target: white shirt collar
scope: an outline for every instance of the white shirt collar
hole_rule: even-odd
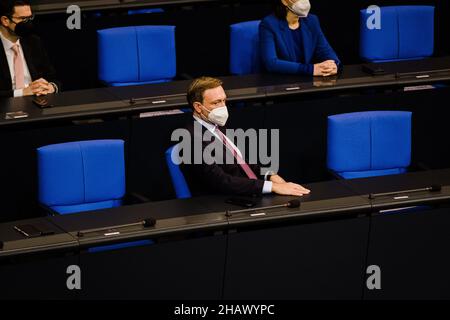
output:
[[[196,121],[197,121],[210,131],[213,133],[214,133],[217,128],[217,125],[207,122],[200,118],[194,114],[193,116]]]
[[[0,32],[0,37],[2,42],[5,49],[6,50],[11,50],[12,47],[16,44],[18,44],[20,48],[20,39],[18,39],[16,43],[14,43],[8,39]]]

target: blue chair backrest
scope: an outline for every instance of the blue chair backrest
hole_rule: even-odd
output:
[[[230,73],[236,75],[242,75],[256,73],[258,73],[262,70],[261,63],[259,45],[259,28],[260,20],[256,21],[251,21],[234,24],[230,26]]]
[[[426,58],[432,56],[434,51],[434,6],[390,6],[386,7],[381,7],[381,14],[380,29],[371,29],[366,25],[371,22],[372,12],[368,12],[367,9],[361,10],[360,15],[360,55],[363,60],[374,62],[383,62]]]
[[[37,149],[38,171],[38,191],[39,202],[62,214],[102,209],[120,206],[125,192],[124,140],[92,140],[49,145]]]
[[[328,117],[328,140],[327,167],[344,178],[348,179],[404,173],[411,162],[411,112],[395,111],[376,111],[372,112],[362,112],[334,115]]]
[[[159,13],[163,13],[164,11],[164,9],[160,8],[145,8],[147,9],[142,9],[128,10],[127,14],[130,15],[135,15],[148,14]]]
[[[135,26],[99,30],[97,31],[98,39],[98,75],[100,80],[111,86],[123,86],[167,82],[172,80],[176,75],[176,63],[175,30],[174,26]]]
[[[179,156],[179,145],[176,145],[169,148],[165,153],[166,161],[168,167],[172,182],[176,195],[178,199],[182,199],[191,198],[191,193],[187,183],[183,174],[179,166],[181,164],[181,160]]]

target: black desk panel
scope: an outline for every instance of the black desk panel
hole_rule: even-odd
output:
[[[29,97],[2,99],[0,108],[1,116],[0,125],[46,121],[50,119],[72,118],[87,116],[134,112],[154,111],[186,107],[187,103],[184,98],[191,79],[166,83],[124,87],[104,88],[67,92],[49,96],[49,101],[57,107],[40,111],[32,102],[32,98]],[[398,87],[421,84],[421,85],[450,80],[450,74],[432,74],[426,78],[418,78],[414,77],[398,78],[393,73],[382,76],[372,76],[364,72],[361,65],[350,65],[344,67],[343,73],[338,76],[328,78],[308,77],[295,75],[265,74],[220,77],[224,82],[225,89],[229,91],[230,101],[243,101],[288,96],[296,96],[313,93],[357,91],[369,88]],[[4,121],[4,112],[22,110],[30,113],[29,118]],[[450,64],[450,59],[446,57],[429,59],[431,64],[435,63],[439,69]]]
[[[152,6],[183,5],[187,5],[218,2],[220,0],[83,0],[79,1],[73,0],[36,0],[33,7],[38,14],[46,14],[65,13],[68,6],[73,5],[77,5],[84,11],[93,10],[124,9],[138,9],[142,7],[144,8]]]
[[[81,298],[86,299],[148,299],[157,300],[164,299],[177,300],[181,299],[186,300],[198,299],[205,300],[217,300],[221,298],[222,292],[223,267],[225,262],[226,244],[226,235],[167,242],[150,245],[103,252],[91,253],[83,250],[80,255],[80,262],[83,273],[84,285]]]
[[[0,239],[3,243],[3,247],[0,251],[0,281],[1,285],[0,300],[19,299],[76,299],[76,293],[67,289],[66,282],[68,277],[67,268],[72,265],[78,265],[79,259],[77,254],[78,242],[71,236],[53,224],[43,219],[32,219],[19,221],[0,225]],[[54,232],[54,235],[32,238],[28,238],[15,230],[13,226],[18,226],[32,224],[43,230]]]
[[[229,235],[227,262],[225,280],[225,299],[361,299],[367,244],[367,236],[369,229],[369,217],[288,226],[236,233]]]
[[[226,252],[226,236],[222,232],[227,226],[224,208],[226,206],[222,197],[204,198],[151,203],[68,216],[52,217],[53,221],[69,232],[79,241],[81,249],[80,258],[80,265],[83,271],[83,290],[80,298],[88,299],[221,299],[223,271]],[[153,244],[92,253],[91,248],[112,244],[125,243],[149,238]],[[157,224],[153,227],[145,228],[141,225],[117,227],[119,225],[139,222],[149,217],[157,218]],[[105,236],[105,232],[121,232],[116,236]],[[88,229],[105,228],[103,232],[99,231],[89,232]],[[84,231],[84,236],[78,236],[78,231]],[[219,209],[224,210],[216,213],[210,213]]]
[[[368,265],[376,265],[380,267],[381,273],[381,290],[365,290],[365,299],[450,299],[450,278],[449,274],[450,260],[448,253],[450,249],[450,207],[444,208],[423,207],[414,211],[392,214],[382,214],[372,217],[369,246]]]
[[[282,208],[262,210],[233,214],[229,219],[232,232],[229,234],[224,299],[361,299],[369,228],[370,203],[367,198],[356,196],[340,180],[308,185],[312,193],[301,199],[301,207],[296,209]]]
[[[450,249],[450,236],[448,231],[450,226],[450,170],[427,171],[367,179],[357,179],[347,181],[347,185],[361,195],[373,192],[372,207],[373,205],[368,255],[368,266],[373,265],[379,266],[381,270],[381,290],[365,290],[365,299],[450,299],[450,279],[448,272],[450,265],[450,259],[447,253]],[[434,185],[442,186],[441,191],[406,191],[430,187]],[[394,193],[390,195],[376,195],[390,192]]]
[[[69,91],[56,94],[48,95],[47,100],[52,107],[42,109],[33,103],[33,97],[4,98],[0,99],[0,127],[7,126],[22,126],[35,124],[39,122],[49,122],[47,121],[57,122],[63,120],[71,120],[95,116],[99,117],[101,116],[122,114],[130,112],[129,105],[119,100],[104,88],[75,91]],[[27,112],[29,116],[25,118],[8,120],[10,119],[5,119],[6,112],[23,111]]]

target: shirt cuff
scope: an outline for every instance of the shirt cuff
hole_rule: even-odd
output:
[[[58,93],[59,92],[59,88],[58,87],[54,82],[50,82],[50,84],[54,87],[55,91],[55,93]]]
[[[22,97],[23,95],[23,91],[25,90],[21,89],[18,89],[14,90],[14,97]]]
[[[273,183],[270,181],[265,181],[263,186],[263,190],[262,192],[263,194],[267,194],[272,193],[272,187]]]
[[[267,171],[264,175],[264,181],[270,181],[270,177],[276,174],[275,172],[271,171]]]

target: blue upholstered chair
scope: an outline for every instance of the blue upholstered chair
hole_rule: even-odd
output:
[[[176,145],[169,148],[165,153],[166,161],[168,167],[172,182],[176,195],[178,199],[182,199],[191,198],[191,193],[187,183],[183,174],[179,166],[181,162],[179,157],[179,153],[178,146],[180,145]]]
[[[167,82],[173,80],[176,75],[175,26],[135,26],[99,30],[97,31],[98,39],[98,75],[100,80],[110,86],[123,86]]]
[[[122,200],[125,194],[125,175],[124,140],[93,140],[87,141],[73,142],[49,145],[37,149],[39,202],[57,213],[64,214],[101,209],[116,207],[122,205]]]
[[[362,112],[334,115],[328,117],[328,140],[327,167],[340,177],[347,179],[398,174],[406,172],[411,163],[411,112],[393,111],[377,111],[373,112]]]
[[[434,6],[390,6],[386,7],[381,7],[381,29],[368,29],[367,22],[373,13],[369,12],[365,9],[360,11],[360,55],[362,59],[372,62],[382,62],[406,60],[419,59],[432,56],[434,51]]]
[[[109,208],[120,206],[125,195],[125,177],[124,140],[92,140],[49,145],[37,149],[38,164],[39,198],[40,203],[54,212],[61,214],[67,214]],[[137,241],[127,242],[89,248],[88,252],[92,253],[122,249],[132,247],[152,245],[154,240],[146,239]]]
[[[255,73],[259,73],[261,70],[261,63],[259,45],[259,28],[260,20],[256,21],[251,21],[234,24],[230,26],[230,73],[236,75],[242,75]]]

